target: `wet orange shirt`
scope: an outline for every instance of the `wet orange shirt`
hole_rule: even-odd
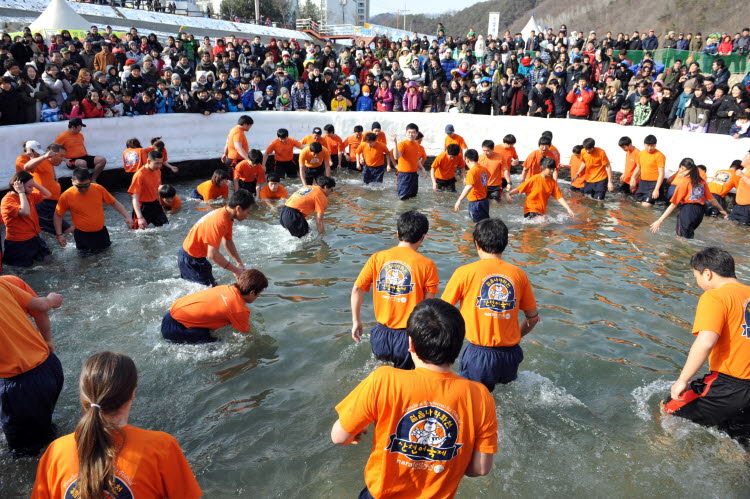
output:
[[[639,160],[640,152],[637,148],[633,147],[632,151],[626,152],[625,162],[625,166],[621,178],[621,182],[629,184],[632,178],[633,173]]]
[[[256,165],[251,164],[248,160],[243,160],[234,167],[235,177],[236,178],[245,182],[251,182],[255,181],[259,184],[266,182],[264,169],[260,164]]]
[[[736,204],[744,206],[746,205],[750,205],[750,185],[745,181],[746,177],[744,176],[741,177],[738,175],[736,195]]]
[[[293,160],[293,151],[295,147],[301,149],[304,147],[302,143],[292,138],[287,138],[283,144],[279,138],[277,138],[270,143],[266,150],[266,155],[275,154],[275,161],[280,162],[288,162]]]
[[[326,161],[330,161],[330,156],[327,148],[324,146],[322,151],[316,155],[311,152],[308,146],[301,151],[299,155],[299,164],[304,166],[307,168],[316,168],[323,167]]]
[[[348,146],[349,148],[349,155],[355,154],[355,152],[359,146],[363,141],[363,136],[358,137],[354,134],[348,137],[343,141],[341,149],[344,152]]]
[[[594,183],[608,179],[607,168],[610,162],[606,153],[604,150],[598,147],[594,147],[590,153],[585,148],[581,152],[581,160],[586,164],[587,180],[588,183]]]
[[[360,273],[354,285],[365,292],[369,292],[374,281],[373,301],[376,320],[387,327],[394,329],[405,329],[408,318],[415,306],[425,299],[425,293],[437,293],[439,283],[438,272],[434,262],[411,248],[397,246],[374,254],[370,257]]]
[[[338,135],[334,134],[328,134],[323,137],[327,142],[326,146],[328,149],[331,155],[336,155],[343,150],[343,141]]]
[[[259,199],[283,199],[288,197],[288,193],[286,189],[283,185],[279,185],[276,192],[271,191],[267,183],[261,190],[259,195]]]
[[[549,148],[548,152],[552,154],[552,158],[555,160],[555,164],[559,167],[560,163],[560,155],[559,151],[554,145],[550,145]]]
[[[747,338],[750,334],[750,287],[742,284],[728,283],[716,289],[706,291],[701,297],[697,307],[692,330],[696,335],[701,331],[711,331],[720,335],[709,356],[709,367],[711,371],[717,371],[740,379],[750,379],[750,342]]]
[[[727,194],[734,188],[738,186],[739,177],[731,170],[718,170],[715,174],[712,180],[709,184],[709,189],[712,194],[724,197]]]
[[[36,183],[46,188],[50,191],[51,195],[48,199],[57,201],[59,199],[61,192],[61,186],[57,181],[54,166],[50,161],[45,159],[39,164],[36,167],[31,173]]]
[[[200,184],[196,188],[197,192],[201,195],[204,201],[208,201],[222,197],[227,200],[229,192],[228,184],[223,182],[221,186],[216,186],[211,179]]]
[[[296,209],[302,213],[305,217],[309,216],[312,212],[323,214],[327,208],[328,202],[327,197],[320,187],[316,185],[304,187],[295,192],[286,202],[286,206]]]
[[[159,198],[160,204],[166,211],[176,212],[181,209],[182,202],[179,196],[175,194],[171,205],[166,204],[163,198]]]
[[[530,154],[523,163],[523,168],[529,170],[527,178],[531,176],[535,175],[541,172],[541,168],[540,163],[543,158],[546,157],[554,159],[554,156],[550,150],[544,153],[537,149]]]
[[[678,205],[683,204],[705,204],[705,202],[714,198],[703,179],[698,185],[693,186],[687,178],[683,177],[685,181],[679,183],[675,190],[671,199],[670,198],[670,203]]]
[[[199,291],[178,299],[174,302],[169,311],[173,318],[188,328],[207,328],[213,330],[229,325],[241,332],[250,332],[250,312],[238,289],[233,285],[222,285]]]
[[[20,154],[16,159],[15,164],[16,172],[23,171],[25,166],[31,159],[28,155],[24,154]]]
[[[485,168],[489,174],[489,179],[488,186],[501,186],[504,177],[504,173],[510,169],[510,165],[506,156],[495,152],[494,151],[492,157],[490,158],[485,154],[480,155],[478,160],[479,164]]]
[[[475,451],[487,454],[497,453],[497,419],[494,399],[487,389],[479,383],[467,380],[451,372],[438,372],[423,368],[407,371],[385,366],[375,370],[336,406],[342,428],[350,434],[358,434],[371,423],[375,423],[371,452],[364,472],[367,489],[375,497],[414,498],[450,498],[454,496]]]
[[[114,204],[115,199],[105,188],[98,184],[92,184],[85,194],[80,193],[76,187],[71,187],[61,194],[56,210],[58,215],[63,216],[70,209],[73,224],[77,229],[86,232],[96,232],[104,228],[105,220],[103,204]]]
[[[583,162],[580,157],[581,156],[571,155],[570,164],[570,170],[571,178],[577,174]],[[585,187],[586,177],[587,179],[585,167],[581,173],[571,185],[572,187],[581,188]]]
[[[502,154],[506,157],[509,167],[513,159],[518,159],[518,155],[516,150],[514,146],[506,147],[502,144],[494,146],[494,152]]]
[[[8,192],[3,198],[0,204],[0,213],[2,220],[6,227],[6,240],[13,241],[26,241],[38,235],[41,231],[39,220],[36,208],[36,204],[42,201],[43,197],[40,193],[36,192],[27,195],[30,211],[28,216],[19,216],[21,204],[20,196],[16,193]]]
[[[147,154],[144,154],[143,148],[127,148],[122,155],[124,172],[134,173],[145,165],[147,161]]]
[[[421,147],[416,141],[412,142],[408,140],[405,140],[397,144],[398,149],[401,154],[398,160],[397,168],[398,172],[411,173],[419,171],[418,163],[422,153],[421,151]]]
[[[244,158],[237,152],[234,143],[236,142],[240,144],[246,153],[249,153],[248,144],[244,129],[239,124],[231,129],[227,139],[227,158],[234,160],[240,160]]]
[[[26,311],[32,298],[30,294],[0,278],[0,377],[9,378],[26,372],[38,366],[46,360],[50,353],[49,348],[43,338],[31,323]]]
[[[666,159],[663,153],[657,150],[652,153],[650,153],[644,149],[639,152],[638,163],[641,169],[640,174],[640,179],[646,181],[657,181],[659,173],[657,170],[665,168]]]
[[[191,257],[198,258],[206,257],[209,245],[218,249],[221,245],[222,239],[232,240],[233,220],[229,215],[223,206],[205,215],[195,223],[186,237],[183,243],[183,248]]]
[[[84,138],[83,133],[73,134],[68,131],[65,131],[58,135],[54,142],[61,145],[66,148],[65,157],[68,159],[78,158],[88,155],[84,143]]]
[[[161,169],[152,171],[147,168],[140,168],[133,176],[128,192],[131,196],[137,194],[141,203],[153,202],[159,200],[158,190],[162,180],[161,173]]]
[[[20,278],[16,276],[10,275],[2,275],[0,278],[24,291],[33,297],[39,297],[30,286],[24,281]],[[24,312],[33,317],[37,317],[43,314],[39,312],[33,312],[28,309],[28,307],[24,307]]]
[[[363,141],[356,150],[356,154],[358,155],[362,154],[366,165],[372,167],[379,167],[385,165],[385,159],[384,155],[388,154],[388,148],[380,142],[375,141],[373,147],[370,147],[368,143]]]
[[[445,180],[450,180],[455,178],[456,174],[456,169],[462,167],[464,163],[460,155],[451,159],[447,153],[448,152],[441,152],[433,161],[431,165],[431,169],[434,170],[436,179]]]
[[[466,185],[471,185],[472,189],[467,196],[468,201],[478,201],[487,198],[487,187],[490,177],[490,175],[486,168],[480,164],[477,164],[468,170],[466,175],[465,182]]]
[[[519,310],[527,311],[536,308],[534,295],[529,281],[524,271],[513,265],[497,258],[480,259],[480,260],[458,268],[450,279],[442,296],[443,300],[454,305],[460,301],[460,310],[466,325],[466,339],[476,345],[493,347],[502,346],[512,346],[518,344],[521,338],[518,320]]]
[[[449,145],[454,144],[458,145],[462,152],[466,149],[469,149],[463,137],[455,133],[452,136],[447,134],[444,141],[444,151],[446,151]]]
[[[545,179],[540,173],[523,182],[518,188],[518,192],[527,194],[524,204],[524,213],[534,212],[535,213],[546,214],[547,205],[550,196],[560,200],[563,196],[562,193],[555,179],[551,175]]]
[[[124,434],[124,443],[118,435],[116,444],[119,449],[115,462],[115,485],[121,492],[116,496],[121,497],[179,498],[194,499],[201,497],[202,492],[178,443],[174,437],[164,432],[147,430],[129,425],[120,428]],[[69,434],[54,441],[45,452],[39,463],[33,490],[31,495],[32,499],[63,499],[80,497],[78,486],[79,466],[75,434]]]

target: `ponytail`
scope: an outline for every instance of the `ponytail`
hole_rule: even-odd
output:
[[[694,187],[700,184],[702,179],[699,171],[694,161],[690,158],[685,158],[681,161],[680,165],[686,169],[686,176],[689,180],[692,186]]]

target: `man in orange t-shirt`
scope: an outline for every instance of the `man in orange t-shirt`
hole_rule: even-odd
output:
[[[399,241],[398,246],[373,254],[367,261],[356,280],[351,293],[352,325],[352,338],[357,342],[361,342],[362,326],[360,311],[364,296],[374,282],[373,300],[374,310],[377,323],[372,327],[370,339],[373,353],[378,360],[392,362],[398,369],[413,369],[414,365],[408,350],[408,341],[405,330],[408,317],[416,305],[425,299],[436,297],[439,281],[437,267],[433,261],[417,252],[429,229],[429,223],[425,215],[413,210],[400,215],[397,226],[397,234]]]
[[[720,170],[715,173],[711,181],[708,185],[710,191],[718,203],[726,210],[726,205],[725,196],[733,189],[737,188],[741,177],[737,172],[743,169],[741,160],[734,160],[731,164],[728,170]],[[707,206],[706,214],[710,216],[717,216],[718,212],[715,208]]]
[[[316,178],[320,176],[331,176],[331,161],[328,149],[319,142],[312,142],[299,153],[299,175],[304,187],[314,185]]]
[[[639,152],[637,164],[630,181],[631,192],[635,191],[636,201],[647,207],[653,206],[660,196],[665,177],[665,166],[666,160],[664,154],[656,149],[657,140],[654,135],[647,135],[644,140],[644,149]]]
[[[571,217],[575,216],[573,212],[565,200],[561,191],[553,174],[556,167],[554,160],[551,158],[542,158],[542,171],[538,174],[533,176],[521,184],[518,188],[514,189],[508,193],[508,198],[509,202],[512,195],[519,193],[527,194],[524,204],[524,218],[533,218],[545,215],[549,198],[554,197],[567,211]]]
[[[569,166],[571,179],[575,176],[576,172],[579,172],[575,181],[571,181],[569,189],[574,192],[581,192],[585,186],[586,177],[585,164],[583,170],[580,168],[582,164],[581,153],[583,148],[580,144],[573,147]]]
[[[670,395],[663,407],[666,413],[685,418],[702,425],[718,427],[732,437],[746,441],[749,436],[747,422],[747,412],[750,408],[750,297],[750,288],[736,279],[734,258],[727,251],[714,247],[708,247],[693,255],[690,262],[696,282],[704,292],[698,302],[692,332],[696,337],[680,375],[671,388]],[[691,380],[708,360],[710,373],[700,378]]]
[[[328,205],[328,197],[333,193],[336,183],[334,178],[322,174],[315,179],[317,185],[303,187],[294,193],[286,202],[280,213],[280,224],[289,231],[292,236],[300,238],[306,235],[309,231],[309,225],[306,219],[312,212],[316,212],[316,224],[318,233],[322,235],[325,231],[323,219]]]
[[[161,184],[161,170],[163,162],[162,154],[156,150],[152,150],[148,155],[148,162],[133,175],[128,192],[132,197],[134,228],[144,229],[150,224],[158,227],[170,223],[160,202],[159,191]]]
[[[353,134],[346,138],[341,145],[341,152],[343,153],[342,162],[342,166],[345,166],[351,169],[357,169],[356,154],[357,149],[363,140],[363,127],[360,125],[356,125],[353,130]]]
[[[489,218],[475,225],[473,238],[480,260],[458,268],[450,279],[442,296],[443,300],[454,305],[460,301],[461,314],[466,322],[466,337],[468,344],[461,357],[459,374],[467,379],[482,382],[491,392],[497,383],[506,384],[516,379],[518,367],[523,359],[523,353],[519,344],[522,337],[530,333],[540,319],[533,292],[527,276],[521,269],[503,260],[501,256],[508,244],[508,229],[500,219]],[[524,312],[526,319],[520,326],[518,322],[519,310]]]
[[[456,192],[456,177],[463,170],[464,162],[461,156],[461,148],[456,144],[449,144],[445,151],[436,156],[430,167],[430,172],[434,191],[443,191]]]
[[[338,168],[341,163],[341,159],[343,151],[343,141],[339,136],[335,134],[335,128],[331,123],[324,126],[325,134],[323,138],[326,142],[325,146],[329,151],[331,159],[331,164],[333,169]]]
[[[230,324],[237,330],[244,333],[250,333],[250,312],[246,305],[254,302],[261,293],[268,285],[268,280],[262,272],[256,269],[247,269],[238,275],[234,284],[218,286],[199,291],[178,299],[163,316],[161,331],[162,335],[166,340],[177,343],[204,343],[218,341],[210,332]]]
[[[551,140],[548,136],[542,135],[538,142],[538,149],[532,152],[523,163],[523,171],[521,177],[521,183],[532,176],[540,173],[541,169],[540,163],[544,157],[548,157],[554,159],[554,154],[550,152]]]
[[[426,175],[421,159],[422,149],[420,145],[417,141],[417,137],[419,132],[417,124],[409,123],[406,128],[406,140],[398,142],[395,134],[391,135],[394,145],[393,153],[397,162],[397,184],[398,198],[401,200],[406,200],[416,196],[418,191],[418,170]],[[392,168],[389,165],[388,172]]]
[[[371,453],[364,472],[366,486],[359,498],[388,497],[454,497],[461,478],[483,476],[490,472],[497,449],[497,419],[494,398],[481,384],[461,378],[450,370],[458,356],[465,333],[464,321],[456,308],[438,299],[428,299],[416,306],[409,318],[406,332],[409,354],[416,369],[410,372],[384,366],[376,369],[336,406],[338,417],[331,431],[331,439],[335,444],[346,445],[360,442],[370,422],[375,424]],[[446,345],[438,350],[433,345]]]
[[[266,182],[265,171],[261,164],[262,162],[262,153],[256,149],[251,149],[249,156],[251,161],[243,160],[233,167],[235,171],[233,176],[234,190],[244,189],[255,196],[259,195],[262,185]]]
[[[482,149],[483,153],[479,157],[479,162],[488,172],[490,176],[487,187],[487,195],[488,199],[493,199],[500,203],[501,200],[501,193],[507,186],[511,185],[510,174],[510,164],[508,158],[503,154],[496,152],[494,141],[490,140],[485,140],[482,144]]]
[[[301,142],[304,146],[308,146],[313,143],[317,142],[324,146],[327,146],[327,140],[323,138],[323,130],[319,127],[315,127],[310,135],[304,136]]]
[[[266,178],[267,182],[260,191],[259,195],[259,199],[268,201],[285,199],[288,197],[288,193],[285,187],[280,182],[280,177],[274,173],[269,173]]]
[[[176,190],[172,185],[166,184],[162,184],[158,190],[159,202],[165,213],[170,214],[176,213],[181,209],[182,203],[181,198],[176,194]]]
[[[240,189],[232,194],[226,205],[219,208],[205,215],[195,223],[186,237],[181,248],[178,253],[178,263],[181,277],[186,280],[209,286],[216,286],[216,281],[212,272],[211,260],[238,277],[245,269],[233,240],[233,221],[242,221],[246,219],[254,202],[251,194],[244,189]],[[223,246],[236,264],[230,263],[222,254],[219,249]]]
[[[50,191],[51,195],[37,204],[36,208],[39,219],[40,227],[44,231],[54,235],[55,231],[53,220],[55,211],[61,192],[61,187],[57,180],[55,171],[55,167],[63,162],[65,158],[65,150],[63,146],[53,143],[48,146],[46,151],[40,156],[30,159],[24,166],[24,170],[32,174],[36,183],[42,185]],[[67,220],[63,220],[62,225],[63,232],[72,232],[73,228]]]
[[[222,157],[222,162],[227,166],[232,167],[243,159],[248,160],[249,149],[246,134],[254,124],[254,120],[249,115],[242,115],[238,120],[237,125],[231,129],[228,135]]]
[[[132,217],[126,210],[104,187],[93,183],[91,173],[85,168],[76,168],[72,175],[72,186],[61,195],[57,205],[53,220],[57,242],[62,248],[68,244],[65,235],[62,231],[62,218],[69,209],[75,229],[73,234],[77,250],[85,256],[101,252],[110,246],[111,242],[105,222],[103,205],[109,204],[124,217],[126,226],[132,229]]]
[[[12,176],[8,186],[12,189],[5,195],[0,203],[0,215],[6,227],[6,235],[2,259],[3,264],[25,267],[31,267],[36,260],[47,264],[51,259],[51,253],[45,241],[40,237],[41,229],[36,210],[36,205],[51,194],[48,190],[35,182],[31,174],[25,171],[19,171]]]
[[[744,169],[739,169],[735,172],[738,177],[735,204],[730,215],[729,219],[745,225],[750,225],[750,177],[746,172],[750,170],[750,150],[743,158],[741,165]]]
[[[84,137],[82,133],[82,128],[86,126],[80,118],[72,118],[68,124],[68,130],[58,135],[54,142],[61,145],[65,149],[69,168],[82,168],[93,169],[92,182],[96,183],[98,177],[104,169],[106,165],[106,158],[99,156],[93,156],[88,154],[84,143]]]
[[[620,178],[620,186],[618,190],[624,194],[635,195],[637,190],[638,180],[635,180],[635,188],[631,188],[631,183],[640,155],[640,151],[632,143],[631,137],[624,136],[619,139],[618,146],[626,153],[624,170]]]
[[[612,169],[606,152],[602,149],[595,146],[595,140],[592,138],[586,138],[582,144],[581,158],[582,163],[575,175],[570,181],[575,181],[580,173],[586,170],[586,179],[583,191],[584,194],[589,196],[596,200],[604,200],[607,192],[614,192],[614,186],[612,176]]]
[[[263,156],[262,166],[266,171],[266,163],[269,155],[274,153],[274,160],[273,173],[276,173],[280,178],[291,177],[296,177],[298,169],[294,162],[294,148],[303,149],[304,147],[302,143],[290,137],[287,129],[282,128],[277,130],[277,138],[270,143],[266,149]]]
[[[453,212],[457,212],[463,199],[468,197],[468,211],[473,222],[477,223],[489,217],[489,200],[487,197],[487,188],[490,177],[490,174],[482,164],[478,162],[479,158],[477,151],[473,149],[470,149],[465,152],[464,158],[465,164],[469,167],[469,171],[466,173],[465,186],[455,204]]]
[[[461,157],[463,154],[468,148],[468,147],[463,137],[455,133],[455,127],[451,124],[445,125],[445,130],[446,136],[444,140],[444,151],[447,151],[448,146],[452,144],[458,145],[461,151]]]
[[[363,181],[365,184],[374,183],[382,183],[386,168],[385,163],[385,159],[389,152],[387,146],[377,140],[376,134],[369,132],[364,137],[364,139],[355,150],[358,170],[363,170]]]

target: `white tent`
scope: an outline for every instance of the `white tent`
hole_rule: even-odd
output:
[[[520,31],[524,40],[527,40],[531,35],[531,31],[534,30],[537,35],[541,32],[543,32],[543,28],[541,26],[536,20],[534,15],[532,12],[530,19],[521,31]]]
[[[43,31],[57,31],[65,29],[72,31],[87,31],[92,24],[75,12],[71,6],[64,0],[52,0],[47,7],[36,20],[31,23],[30,28],[32,32]]]

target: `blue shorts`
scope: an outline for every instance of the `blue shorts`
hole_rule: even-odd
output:
[[[107,227],[105,225],[101,230],[93,232],[87,232],[75,228],[73,234],[77,249],[82,256],[90,256],[102,252],[111,246],[111,242]]]
[[[468,343],[461,355],[459,363],[459,375],[467,379],[483,383],[492,393],[497,383],[506,384],[516,380],[518,368],[523,359],[523,351],[519,345],[508,347],[486,347]]]
[[[590,196],[594,199],[599,200],[604,200],[608,189],[608,179],[604,179],[597,182],[590,183],[586,181],[583,190],[583,194]]]
[[[475,201],[469,201],[468,206],[468,211],[473,222],[477,223],[485,219],[489,218],[489,200],[490,199],[486,198],[481,200]]]
[[[703,204],[689,203],[685,203],[679,206],[680,210],[677,218],[676,229],[676,235],[689,239],[694,238],[694,231],[701,225],[705,212],[705,207]]]
[[[217,285],[212,272],[212,266],[206,257],[196,258],[189,255],[182,247],[178,253],[178,263],[180,271],[180,275],[183,279],[212,287]]]
[[[396,368],[408,370],[416,368],[408,350],[408,337],[405,329],[392,329],[387,327],[380,323],[378,323],[372,327],[370,340],[373,353],[378,360],[388,362],[392,362]]]
[[[169,311],[164,314],[161,326],[161,333],[164,339],[177,343],[207,343],[219,340],[211,335],[209,328],[188,328],[172,317]]]
[[[673,195],[676,190],[677,186],[675,185],[669,185],[669,187],[667,189],[667,199],[671,199]]]
[[[299,210],[286,206],[282,206],[280,213],[280,224],[289,231],[292,236],[300,238],[308,234],[310,229],[309,224],[303,214]]]
[[[635,196],[637,202],[644,202],[650,204],[655,204],[655,200],[652,196],[654,190],[657,184],[657,181],[652,181],[640,180]]]
[[[397,184],[398,198],[401,200],[406,200],[416,196],[418,192],[418,172],[398,172],[397,177]]]
[[[744,225],[750,225],[750,205],[743,205],[735,204],[730,214],[729,219]]]
[[[365,184],[374,183],[382,183],[386,167],[384,165],[373,167],[365,165],[363,172],[363,180]]]
[[[55,231],[53,219],[57,204],[55,200],[46,199],[36,204],[36,208],[39,220],[40,226],[43,231],[55,235]],[[63,232],[67,231],[70,228],[71,224],[64,219],[62,221],[62,228]]]
[[[51,253],[45,241],[38,235],[26,241],[13,241],[5,240],[2,261],[4,264],[22,267],[31,267],[35,261],[44,261]]]
[[[204,200],[203,196],[197,191],[197,188],[194,188],[189,195],[189,198],[194,199]]]

